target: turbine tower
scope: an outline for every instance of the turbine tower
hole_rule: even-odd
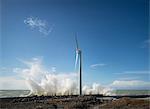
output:
[[[82,53],[80,48],[79,47],[78,43],[77,36],[75,36],[76,44],[76,56],[75,69],[76,69],[78,63],[79,67],[79,70],[78,68],[79,71],[78,70],[79,77],[79,94],[81,97],[82,93]]]

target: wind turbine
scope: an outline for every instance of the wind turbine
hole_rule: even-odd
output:
[[[76,46],[76,54],[75,67],[76,70],[77,64],[79,64],[79,70],[78,68],[79,72],[78,70],[79,76],[79,94],[81,97],[82,93],[82,53],[80,48],[79,47],[78,43],[77,36],[75,36]]]

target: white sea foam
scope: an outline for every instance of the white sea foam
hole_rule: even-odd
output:
[[[46,70],[42,64],[42,60],[37,58],[36,60],[35,58],[29,61],[23,61],[28,67],[24,69],[20,69],[16,71],[19,73],[21,73],[22,76],[25,77],[27,85],[28,85],[29,89],[32,92],[29,94],[36,95],[65,95],[78,94],[79,91],[78,90],[77,77],[78,79],[77,73],[59,73],[53,72]],[[95,83],[94,82],[92,86],[84,85],[82,90],[83,92],[83,94],[110,94],[111,90],[111,89],[100,85],[100,84]]]

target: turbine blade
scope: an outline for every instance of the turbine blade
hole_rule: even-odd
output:
[[[78,44],[77,35],[75,33],[75,37],[76,45],[76,49],[78,49]]]
[[[75,65],[75,71],[77,66],[78,61],[78,57],[79,57],[78,53],[76,53]]]

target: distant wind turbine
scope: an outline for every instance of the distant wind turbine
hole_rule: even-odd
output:
[[[77,41],[77,36],[75,36],[76,46],[76,55],[75,66],[75,70],[77,68],[77,64],[79,64],[79,70],[78,68],[79,78],[79,95],[82,95],[82,53],[80,48],[79,50],[78,39]]]

